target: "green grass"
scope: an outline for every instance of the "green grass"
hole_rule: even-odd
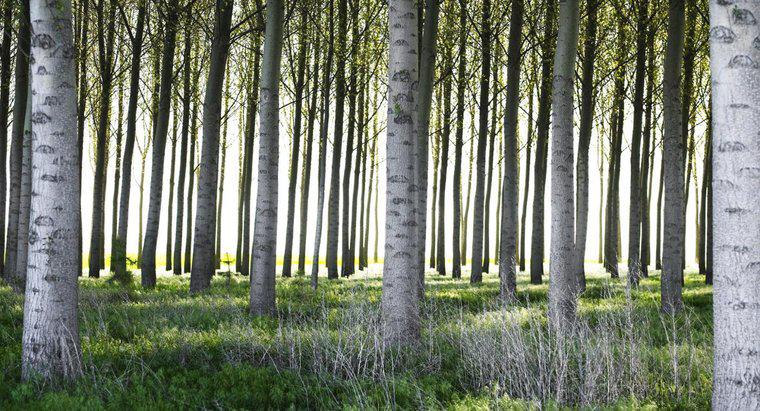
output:
[[[580,301],[579,314],[589,333],[565,346],[542,338],[552,335],[545,323],[548,285],[529,285],[527,275],[518,277],[519,302],[507,308],[498,304],[498,277],[489,274],[481,285],[471,286],[468,281],[428,275],[422,342],[414,351],[383,350],[380,343],[379,303],[382,285],[379,277],[360,277],[332,282],[322,279],[316,293],[309,288],[308,278],[279,279],[277,285],[278,319],[254,319],[247,315],[248,291],[247,278],[216,276],[208,294],[188,296],[189,277],[160,276],[155,290],[145,291],[136,285],[126,289],[105,281],[83,278],[80,283],[80,322],[85,376],[76,383],[47,388],[35,383],[20,383],[22,299],[4,285],[0,289],[0,409],[113,409],[302,408],[347,409],[388,407],[466,409],[497,408],[562,408],[556,404],[617,409],[634,408],[698,409],[710,407],[712,344],[712,294],[700,275],[687,274],[684,292],[685,312],[672,319],[659,314],[659,278],[653,275],[627,297],[625,279],[609,280],[605,274],[590,275],[587,289]],[[542,365],[544,357],[568,366],[568,378],[556,378],[556,367]],[[577,371],[608,362],[597,377]],[[546,380],[548,388],[522,387],[518,382]],[[582,384],[595,385],[582,391],[595,393],[591,404],[580,395]],[[514,338],[526,348],[515,351]],[[526,356],[526,361],[511,358],[518,355]]]

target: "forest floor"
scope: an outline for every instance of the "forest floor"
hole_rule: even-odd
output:
[[[498,276],[489,274],[479,286],[429,273],[425,300],[422,306],[422,342],[413,350],[389,350],[382,346],[379,307],[382,280],[375,274],[331,281],[322,278],[317,293],[310,290],[308,278],[277,279],[278,319],[252,319],[247,313],[249,286],[246,278],[236,275],[216,275],[210,293],[188,296],[189,276],[161,275],[155,290],[141,290],[138,280],[127,288],[106,281],[83,278],[80,283],[80,320],[84,375],[77,383],[45,388],[38,383],[20,383],[22,299],[6,286],[0,286],[0,409],[164,409],[317,408],[321,409],[372,408],[521,409],[558,407],[709,409],[712,368],[712,292],[699,274],[687,274],[684,295],[686,310],[674,318],[659,313],[659,272],[644,281],[638,289],[628,292],[625,278],[612,280],[595,265],[579,307],[579,320],[572,333],[559,338],[545,324],[548,284],[530,286],[527,274],[518,277],[519,302],[504,307],[498,303]]]

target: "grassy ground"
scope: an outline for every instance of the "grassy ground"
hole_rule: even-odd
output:
[[[504,308],[497,303],[498,277],[487,275],[482,286],[429,274],[422,318],[423,342],[415,350],[397,351],[383,348],[378,309],[382,282],[376,275],[332,282],[323,279],[317,292],[312,292],[305,278],[277,281],[278,319],[254,319],[247,316],[248,286],[245,277],[218,275],[209,294],[188,297],[189,277],[160,276],[155,290],[145,291],[136,286],[124,288],[103,280],[81,279],[80,320],[85,376],[75,385],[48,387],[19,382],[22,299],[5,286],[0,287],[0,408],[99,409],[254,408],[421,408],[475,409],[482,408],[558,408],[560,404],[574,407],[703,409],[709,407],[712,357],[712,293],[698,274],[687,275],[684,291],[685,313],[673,318],[659,315],[659,281],[656,275],[644,281],[639,289],[627,293],[624,280],[611,280],[601,274],[592,274],[579,308],[581,318],[573,334],[559,339],[545,325],[547,285],[529,285],[527,276],[519,276],[519,303]]]

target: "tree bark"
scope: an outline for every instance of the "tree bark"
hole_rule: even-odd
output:
[[[181,97],[182,109],[182,115],[180,133],[180,157],[178,174],[176,214],[173,253],[173,270],[174,274],[179,275],[183,274],[182,255],[183,231],[185,199],[185,184],[187,174],[191,174],[192,170],[187,170],[189,137],[189,126],[191,114],[191,102],[192,96],[191,81],[192,73],[191,69],[192,49],[191,23],[192,21],[192,7],[188,7],[185,13],[185,24],[183,58],[183,85]]]
[[[198,183],[198,201],[196,213],[190,292],[202,292],[210,287],[211,278],[215,272],[214,247],[216,221],[215,216],[217,202],[216,193],[218,180],[219,142],[223,86],[230,43],[232,10],[234,5],[234,0],[216,0],[215,11],[215,27],[211,47],[210,64],[203,106],[203,142]]]
[[[310,78],[312,85],[308,113],[306,143],[306,147],[304,155],[303,170],[301,184],[301,200],[299,214],[299,249],[298,270],[300,274],[305,274],[306,254],[306,239],[308,223],[309,199],[309,195],[311,180],[313,149],[313,135],[318,109],[319,99],[318,101],[320,81],[319,83],[320,65],[322,56],[321,51],[321,35],[317,35],[315,40],[314,55],[314,64]]]
[[[173,74],[174,70],[174,59],[176,40],[178,5],[169,3],[167,10],[162,56],[161,69],[160,90],[155,132],[153,139],[150,193],[147,219],[142,258],[140,262],[141,272],[141,283],[144,288],[153,288],[156,284],[156,251],[160,221],[161,205],[164,181],[163,180],[165,151],[171,108]]]
[[[250,221],[251,207],[251,199],[253,164],[253,153],[255,141],[256,123],[257,112],[259,105],[260,64],[260,36],[256,35],[254,40],[253,81],[249,93],[249,97],[247,139],[248,144],[245,163],[246,163],[247,173],[246,181],[244,191],[244,203],[241,253],[242,255],[241,274],[246,276],[250,275],[250,245],[251,225]]]
[[[267,18],[262,67],[260,98],[260,126],[258,174],[258,183],[251,269],[250,306],[250,314],[258,316],[270,316],[275,314],[275,284],[277,229],[279,139],[279,89],[280,71],[283,37],[283,22],[284,6],[280,0],[267,0]]]
[[[683,305],[681,296],[682,258],[684,239],[684,177],[683,146],[680,86],[684,44],[684,0],[670,0],[669,5],[667,38],[663,80],[664,136],[664,180],[665,190],[663,250],[663,267],[661,283],[661,300],[663,312],[674,313],[680,311]]]
[[[286,217],[285,246],[282,273],[282,277],[291,277],[292,262],[295,215],[295,207],[299,157],[301,149],[301,129],[303,113],[303,105],[305,84],[307,49],[307,30],[306,30],[308,11],[305,6],[302,6],[299,27],[299,50],[297,60],[297,72],[295,80],[295,107],[294,114],[293,135],[288,192],[288,207]],[[305,226],[301,226],[299,231],[305,231]]]
[[[9,106],[11,75],[11,55],[13,31],[13,19],[14,3],[7,1],[3,3],[2,13],[3,17],[2,43],[0,46],[0,124],[3,125],[0,129],[0,153],[7,153],[8,141],[8,130]],[[4,227],[6,223],[7,163],[7,155],[3,154],[0,158],[0,252],[5,251],[6,240]],[[4,258],[0,257],[0,278],[4,277],[5,268],[4,265]]]
[[[579,8],[577,0],[567,0],[559,2],[559,27],[554,67],[552,139],[551,210],[552,219],[551,223],[550,268],[551,278],[549,290],[549,318],[552,325],[558,329],[568,327],[575,319],[577,302],[578,286],[575,255],[575,215],[573,181],[573,153],[574,149],[573,124],[575,60],[577,51],[579,31]]]
[[[119,219],[117,233],[111,258],[115,260],[114,266],[115,274],[122,279],[126,274],[126,246],[128,227],[129,205],[131,189],[132,167],[137,121],[137,105],[139,97],[140,77],[140,69],[142,62],[142,50],[147,2],[139,2],[136,25],[131,38],[132,52],[130,70],[130,80],[126,122],[127,122],[121,182],[119,205]]]
[[[16,269],[19,244],[18,238],[21,186],[21,168],[25,120],[27,108],[27,101],[30,84],[29,61],[30,46],[29,7],[22,7],[19,14],[19,22],[15,70],[15,82],[13,116],[11,139],[9,173],[10,188],[9,193],[9,214],[7,232],[7,246],[5,256],[5,279],[19,289],[24,286],[23,278],[19,277]],[[26,6],[30,2],[22,2]]]
[[[582,69],[579,140],[576,169],[577,176],[576,189],[576,227],[575,240],[576,250],[575,270],[578,278],[578,291],[583,292],[586,288],[585,260],[588,229],[589,195],[589,156],[590,142],[593,126],[593,118],[595,106],[595,98],[594,69],[596,61],[597,45],[598,10],[599,4],[597,0],[589,0],[587,4],[588,18],[585,28],[585,34]]]
[[[714,189],[714,262],[715,272],[713,316],[714,338],[714,369],[712,405],[714,409],[756,409],[760,404],[760,394],[757,390],[757,382],[760,377],[760,364],[756,359],[760,329],[756,309],[760,301],[760,284],[755,280],[760,256],[760,220],[758,216],[757,194],[760,190],[760,181],[757,177],[760,156],[757,131],[760,124],[757,110],[760,94],[756,45],[759,34],[756,17],[760,15],[760,4],[753,2],[739,2],[732,4],[722,1],[710,0],[710,67],[712,75],[713,136],[712,145],[712,193]],[[664,264],[669,271],[675,269],[672,257],[666,257]],[[666,70],[666,76],[675,76],[671,71]],[[675,107],[667,107],[670,114]],[[670,219],[678,217],[671,212]],[[675,67],[679,63],[670,61]]]
[[[416,35],[418,15],[413,0],[389,0],[389,56],[388,93],[390,108],[388,112],[386,151],[386,176],[387,180],[385,260],[383,274],[382,310],[383,340],[388,345],[407,345],[419,341],[420,323],[418,304],[420,259],[418,235],[418,211],[419,202],[412,188],[420,173],[415,169],[419,164],[416,147],[419,141],[417,137],[418,118],[417,105],[418,59]]]
[[[461,184],[464,123],[465,103],[466,71],[467,58],[466,53],[467,29],[467,19],[466,0],[459,0],[459,29],[458,50],[457,87],[456,129],[455,134],[455,156],[453,180],[453,216],[452,239],[452,278],[461,278],[461,270],[462,262],[460,250],[462,241],[461,237],[462,231],[461,225],[462,219],[462,189]]]
[[[544,201],[548,155],[547,156],[549,133],[552,89],[552,75],[555,50],[555,43],[554,39],[556,14],[556,6],[553,1],[548,1],[546,18],[547,32],[542,40],[542,55],[541,82],[538,102],[536,156],[535,162],[532,225],[530,270],[531,284],[541,284],[544,270],[544,220],[545,214]]]
[[[518,132],[519,120],[518,115],[520,95],[520,81],[522,34],[524,7],[524,0],[513,0],[510,21],[509,41],[507,55],[507,85],[504,122],[504,176],[501,200],[501,231],[499,269],[500,285],[500,295],[503,301],[512,301],[516,296],[518,214],[519,180],[518,168],[519,158]]]
[[[482,11],[482,18],[480,32],[480,38],[482,53],[479,104],[477,157],[476,162],[476,182],[473,217],[472,265],[470,281],[473,284],[482,282],[483,256],[484,210],[486,153],[488,133],[488,114],[491,67],[491,24],[490,20],[491,10],[491,0],[483,0]]]
[[[649,24],[647,39],[648,57],[647,68],[647,87],[645,101],[645,116],[643,136],[642,161],[641,170],[642,174],[641,183],[641,206],[642,210],[641,221],[640,263],[641,273],[643,277],[648,277],[648,273],[650,258],[650,225],[651,189],[652,177],[653,151],[651,148],[653,141],[653,98],[655,82],[654,38],[657,30]]]
[[[57,7],[50,7],[45,0],[31,0],[30,4],[33,38],[31,50],[32,60],[32,120],[35,136],[32,142],[32,190],[35,194],[31,200],[28,279],[24,304],[24,322],[22,342],[22,379],[28,381],[39,376],[49,381],[61,377],[72,380],[82,373],[81,353],[77,315],[78,276],[81,271],[81,257],[71,244],[76,242],[81,228],[80,205],[80,160],[75,132],[77,119],[76,72],[76,55],[72,37],[71,5],[69,1],[59,1]],[[59,53],[50,53],[52,47],[58,47]]]
[[[346,89],[346,81],[345,70],[347,54],[347,42],[346,38],[347,24],[347,0],[338,0],[337,56],[336,79],[336,89],[335,118],[330,188],[328,200],[327,256],[328,279],[338,279],[338,250],[340,215],[340,164],[343,141],[343,131]]]
[[[436,249],[436,269],[439,275],[446,275],[446,190],[449,156],[452,110],[451,104],[453,84],[453,67],[448,66],[452,60],[451,51],[450,47],[446,47],[443,60],[447,65],[447,71],[445,75],[443,86],[443,121],[441,137],[440,158],[439,185],[438,216]],[[454,248],[458,247],[455,242]]]

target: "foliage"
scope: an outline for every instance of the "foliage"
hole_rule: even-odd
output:
[[[638,290],[626,293],[626,280],[611,280],[600,274],[590,276],[588,289],[581,299],[579,322],[575,332],[560,342],[545,325],[547,285],[530,285],[526,276],[519,276],[519,302],[504,308],[497,303],[498,277],[489,274],[481,286],[437,276],[428,276],[421,345],[414,350],[390,350],[383,348],[378,310],[382,282],[376,276],[322,283],[315,294],[304,277],[277,280],[278,318],[254,319],[247,314],[248,282],[243,276],[217,277],[207,294],[188,296],[188,276],[160,276],[155,291],[90,279],[81,279],[80,323],[86,375],[74,385],[43,389],[38,383],[20,384],[22,299],[8,287],[0,287],[0,407],[4,409],[161,409],[252,408],[381,408],[518,409],[559,408],[558,404],[616,408],[708,408],[710,399],[712,344],[711,292],[698,274],[687,275],[684,295],[687,312],[674,318],[659,315],[659,278],[647,278]]]

